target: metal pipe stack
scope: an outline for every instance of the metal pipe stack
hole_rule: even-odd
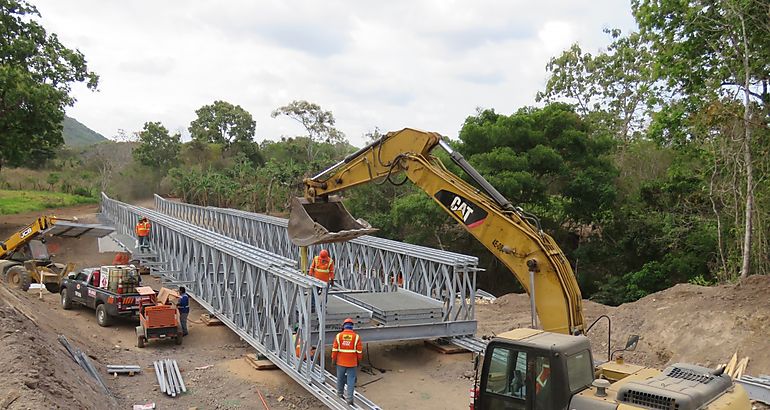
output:
[[[172,397],[176,397],[177,395],[187,391],[186,387],[183,380],[176,360],[166,359],[153,362],[153,364],[157,380],[161,391]]]

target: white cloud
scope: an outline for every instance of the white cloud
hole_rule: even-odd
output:
[[[534,95],[545,83],[547,60],[575,41],[592,51],[606,44],[605,27],[633,28],[629,1],[601,0],[590,2],[566,0],[534,2],[521,0],[497,1],[418,0],[385,2],[246,0],[215,2],[200,0],[136,0],[129,2],[36,0],[45,28],[58,34],[66,45],[83,51],[91,68],[101,76],[99,92],[91,93],[82,86],[74,88],[78,102],[67,113],[106,136],[115,135],[117,130],[139,131],[145,121],[161,121],[171,130],[186,130],[197,108],[221,99],[248,109],[256,119],[258,139],[301,134],[299,126],[287,118],[270,118],[270,111],[295,99],[306,99],[334,112],[338,126],[354,144],[363,144],[362,134],[377,127],[384,131],[412,127],[436,131],[454,138],[465,118],[478,107],[491,107],[505,114],[534,103]]]

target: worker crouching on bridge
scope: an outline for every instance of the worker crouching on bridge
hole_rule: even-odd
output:
[[[337,396],[344,399],[343,393],[343,389],[347,383],[347,403],[353,406],[354,398],[354,391],[357,375],[357,367],[363,357],[362,341],[359,335],[353,331],[354,323],[351,318],[346,318],[343,323],[343,331],[336,335],[332,347],[332,363],[336,362],[337,368]]]

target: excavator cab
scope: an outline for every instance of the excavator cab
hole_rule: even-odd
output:
[[[331,196],[326,200],[310,201],[304,198],[296,198],[292,200],[288,229],[289,237],[294,244],[300,246],[307,246],[317,244],[347,241],[363,235],[370,234],[378,230],[363,220],[354,218],[347,210],[339,197]]]
[[[594,372],[588,339],[583,336],[571,336],[549,333],[531,329],[517,329],[500,335],[489,343],[485,353],[479,385],[475,393],[474,410],[508,409],[513,410],[543,410],[567,408],[572,396],[589,387],[594,379]]]

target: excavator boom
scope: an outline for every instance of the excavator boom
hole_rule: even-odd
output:
[[[313,178],[304,180],[305,198],[295,202],[290,221],[290,236],[299,246],[334,241],[333,236],[343,224],[347,232],[344,240],[372,231],[367,224],[353,219],[342,206],[330,205],[338,201],[332,195],[348,188],[370,182],[389,181],[398,185],[397,174],[402,173],[426,193],[508,267],[528,293],[535,293],[535,305],[543,330],[568,334],[581,334],[584,330],[581,293],[569,263],[563,253],[550,236],[541,230],[536,218],[515,207],[487,182],[460,154],[455,152],[444,142],[439,134],[406,128],[386,135],[347,157],[342,161]],[[444,148],[455,163],[463,169],[480,188],[475,187],[449,171],[431,152],[437,146]],[[355,221],[358,225],[345,224],[338,221]]]

